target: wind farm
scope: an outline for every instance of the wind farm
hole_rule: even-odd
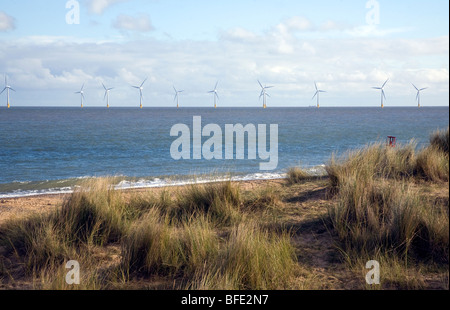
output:
[[[14,91],[15,93],[15,90],[9,85],[8,84],[8,80],[6,74],[5,76],[5,86],[0,94],[2,94],[6,89],[7,99],[7,103],[6,105],[9,110],[10,107],[10,90]]]
[[[261,90],[260,92],[259,99],[262,100],[262,108],[267,109],[267,97],[272,97],[268,92],[269,89],[274,88],[274,86],[263,85],[260,80],[257,80]],[[5,85],[3,89],[0,93],[0,95],[6,92],[6,104],[7,108],[11,108],[10,101],[10,91],[16,91],[9,84],[7,75],[5,75]],[[320,108],[321,106],[321,93],[327,93],[327,91],[320,88],[317,82],[314,82],[315,93],[311,99],[312,100],[316,99],[316,103],[315,107]],[[385,89],[386,86],[391,79],[389,78],[379,87],[373,87],[371,88],[380,91],[380,98],[381,108],[385,107],[386,96]],[[107,87],[103,81],[101,84],[104,92],[103,95],[103,101],[106,101],[106,108],[111,108],[110,97],[110,92],[117,88],[113,87]],[[144,85],[148,79],[147,77],[140,85],[132,85],[131,87],[139,90],[139,106],[142,110],[144,97],[143,95]],[[417,107],[422,107],[421,97],[422,91],[429,89],[429,87],[419,88],[414,83],[410,83],[416,91],[416,97]],[[219,81],[217,81],[213,89],[207,93],[213,95],[213,100],[214,108],[218,107],[219,93],[218,89]],[[81,108],[84,108],[86,99],[85,94],[85,89],[86,83],[83,83],[79,91],[74,93],[80,95]],[[176,107],[180,108],[180,94],[186,91],[184,90],[178,90],[173,84],[174,97],[173,101],[176,102]]]

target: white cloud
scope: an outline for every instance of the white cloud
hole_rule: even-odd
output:
[[[121,14],[113,21],[113,27],[120,30],[133,31],[144,32],[148,32],[154,30],[149,16],[147,15],[132,16]]]
[[[364,26],[359,26],[346,30],[347,34],[348,34],[355,37],[384,37],[390,35],[390,34],[401,33],[407,32],[413,30],[410,28],[391,28],[385,29],[381,28],[377,25],[362,25]]]
[[[107,9],[111,6],[117,3],[128,1],[129,0],[88,0],[88,7],[90,12],[94,14],[101,15]]]
[[[15,21],[13,17],[9,15],[2,11],[0,11],[0,31],[5,31],[14,30],[15,28]]]
[[[125,105],[135,105],[136,91],[129,86],[141,83],[144,78],[150,78],[145,86],[144,96],[149,105],[171,105],[173,100],[173,84],[184,91],[184,104],[192,106],[207,105],[209,97],[204,94],[219,80],[221,104],[228,105],[257,106],[260,89],[256,81],[260,79],[262,83],[276,86],[271,92],[271,103],[279,105],[290,102],[308,105],[314,89],[314,80],[329,92],[328,96],[356,98],[355,104],[365,104],[368,98],[376,97],[371,87],[381,85],[387,78],[391,78],[387,91],[391,94],[410,94],[411,82],[428,87],[438,96],[448,97],[448,36],[422,39],[395,39],[383,37],[362,37],[342,36],[321,38],[319,29],[311,35],[293,35],[291,31],[310,28],[299,20],[284,23],[284,28],[274,27],[265,33],[257,34],[242,28],[235,28],[221,33],[218,41],[172,41],[149,39],[139,41],[115,42],[76,41],[69,37],[32,37],[0,42],[0,56],[10,61],[0,64],[0,72],[7,72],[17,88],[31,91],[47,90],[64,93],[54,102],[79,103],[71,94],[85,82],[87,95],[93,103],[102,104],[102,81],[115,88],[115,99]],[[134,18],[129,24],[124,23],[122,29],[134,30],[150,29],[149,23],[136,23]],[[338,28],[330,24],[329,29]]]

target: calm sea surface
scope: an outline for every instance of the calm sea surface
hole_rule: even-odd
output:
[[[141,109],[131,108],[22,108],[0,109],[0,197],[10,197],[44,193],[69,191],[80,179],[93,176],[122,176],[120,187],[158,186],[185,182],[195,176],[200,178],[231,175],[241,179],[274,178],[279,177],[290,167],[300,165],[307,168],[319,170],[321,165],[326,164],[333,152],[342,153],[348,149],[357,148],[374,141],[384,141],[388,135],[396,136],[400,143],[415,139],[420,147],[428,143],[429,134],[439,128],[446,128],[449,124],[448,107],[401,108],[270,108],[265,110],[257,108],[186,108],[182,109],[148,108]],[[183,123],[192,128],[193,116],[202,116],[202,126],[211,123],[218,124],[224,132],[225,124],[267,124],[278,124],[279,160],[277,169],[273,171],[259,171],[259,164],[263,160],[173,160],[170,154],[170,146],[176,138],[169,135],[172,125]]]

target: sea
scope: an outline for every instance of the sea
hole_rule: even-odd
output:
[[[347,151],[376,142],[385,142],[388,136],[395,136],[399,144],[415,140],[418,148],[427,146],[431,133],[438,129],[446,129],[449,125],[449,107],[387,107],[383,109],[375,107],[271,108],[142,108],[82,108],[42,107],[13,107],[0,109],[0,198],[8,198],[47,194],[70,193],[86,178],[97,177],[113,177],[116,188],[138,188],[180,185],[196,182],[206,182],[218,180],[254,180],[283,178],[290,167],[299,166],[313,174],[322,174],[332,155],[343,156]],[[191,159],[174,159],[171,154],[171,146],[178,137],[169,135],[175,124],[184,124],[192,130],[194,116],[201,116],[201,125],[215,124],[222,128],[225,142],[225,124],[260,125],[265,124],[267,128],[267,150],[269,146],[269,125],[278,125],[278,166],[272,171],[261,170],[260,163],[268,161],[260,158],[248,159],[248,151],[243,159]],[[201,143],[205,142],[209,137],[203,137]]]

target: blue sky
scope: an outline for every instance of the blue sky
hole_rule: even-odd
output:
[[[86,83],[86,106],[104,106],[101,82],[116,88],[111,93],[111,106],[136,106],[139,102],[139,94],[129,86],[139,84],[148,76],[144,91],[144,106],[173,106],[173,85],[185,91],[179,99],[182,106],[210,106],[213,100],[205,94],[219,81],[220,106],[260,106],[258,81],[276,86],[270,91],[269,106],[306,106],[314,104],[311,100],[314,91],[314,81],[329,92],[321,97],[323,106],[379,106],[379,96],[371,87],[381,85],[388,77],[392,80],[386,85],[387,105],[414,105],[415,93],[411,83],[430,88],[422,96],[422,103],[432,105],[448,105],[449,66],[448,61],[448,34],[449,28],[448,1],[328,0],[309,1],[287,0],[183,0],[80,0],[80,24],[70,25],[66,23],[66,0],[0,0],[0,72],[8,75],[10,84],[18,91],[11,94],[11,103],[16,106],[45,105],[77,106],[80,100],[73,93]],[[379,24],[369,26],[366,17],[374,7],[366,8],[367,2],[379,4]],[[0,103],[7,99],[0,97]]]

